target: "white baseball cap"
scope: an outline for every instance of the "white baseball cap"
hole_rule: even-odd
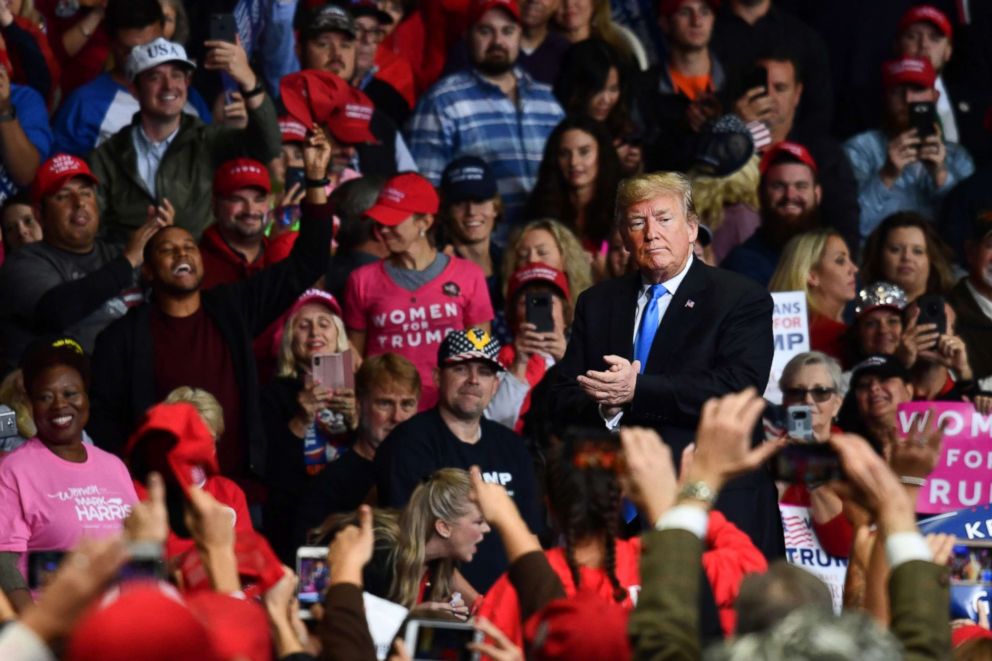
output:
[[[139,74],[166,62],[174,62],[186,65],[191,69],[197,68],[195,62],[189,59],[183,46],[160,37],[148,43],[134,48],[128,57],[125,66],[125,74],[128,79],[133,82]]]

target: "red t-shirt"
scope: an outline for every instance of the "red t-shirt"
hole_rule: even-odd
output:
[[[222,474],[234,478],[249,476],[247,454],[244,439],[240,392],[229,347],[217,327],[201,307],[196,313],[187,317],[170,317],[154,307],[150,316],[150,326],[154,350],[153,366],[157,400],[163,400],[175,387],[184,386],[201,388],[211,393],[223,407],[225,430],[217,444],[217,456]]]
[[[409,359],[419,370],[422,392],[418,409],[423,411],[436,405],[438,395],[431,373],[437,365],[437,353],[443,338],[451,331],[460,330],[491,321],[494,316],[483,271],[473,262],[457,257],[451,257],[447,265],[438,276],[412,292],[400,286],[387,274],[383,260],[354,270],[348,278],[345,290],[344,321],[347,329],[366,333],[364,355],[369,356],[395,352]]]

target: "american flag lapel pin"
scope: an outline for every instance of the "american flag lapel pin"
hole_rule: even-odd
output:
[[[685,307],[690,309],[694,308],[695,303],[693,299],[688,299],[685,304]]]

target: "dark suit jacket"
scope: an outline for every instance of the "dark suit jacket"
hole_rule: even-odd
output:
[[[708,399],[753,386],[762,393],[768,380],[773,353],[772,302],[769,293],[747,278],[703,264],[696,259],[675,294],[656,334],[644,372],[638,378],[633,401],[625,408],[622,425],[654,427],[672,449],[675,460],[694,439],[701,408]],[[637,273],[596,285],[579,296],[566,354],[558,367],[558,376],[551,393],[551,410],[559,428],[577,424],[599,427],[604,425],[596,404],[580,389],[575,378],[589,370],[605,370],[604,355],[613,354],[632,359],[636,302],[642,280]],[[728,484],[717,507],[751,538],[768,557],[778,557],[784,552],[774,487],[766,472],[758,471]]]

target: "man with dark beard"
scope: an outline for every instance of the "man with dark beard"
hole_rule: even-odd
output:
[[[92,362],[91,411],[89,429],[102,448],[120,454],[132,430],[137,426],[148,407],[161,400],[178,385],[202,388],[216,397],[223,409],[225,431],[218,440],[218,459],[221,473],[237,482],[245,491],[250,504],[261,501],[260,479],[265,475],[266,445],[259,405],[259,390],[251,338],[260,333],[325,272],[332,233],[332,215],[323,186],[307,186],[299,236],[288,258],[234,284],[203,291],[204,269],[203,257],[191,233],[175,225],[159,230],[145,246],[142,275],[152,289],[152,299],[109,326],[97,339]],[[323,132],[309,133],[304,149],[305,174],[310,181],[324,179],[332,151]]]
[[[242,158],[226,162],[215,173],[213,187],[213,204],[215,223],[204,232],[199,245],[204,267],[202,287],[208,289],[219,284],[226,284],[242,280],[285,256],[288,250],[273,250],[273,243],[291,240],[294,235],[287,232],[272,240],[265,236],[271,188],[268,170],[263,164],[252,159]]]
[[[792,237],[820,226],[819,209],[822,193],[818,180],[817,165],[805,147],[794,142],[780,142],[767,151],[758,166],[762,176],[760,186],[762,224],[750,238],[728,254],[721,263],[721,267],[750,277],[764,286],[768,285],[785,245]]]
[[[504,218],[512,223],[518,220],[527,196],[534,185],[548,136],[564,115],[549,86],[536,82],[517,65],[521,39],[520,12],[516,0],[475,0],[468,39],[472,68],[452,74],[442,79],[421,98],[409,127],[410,147],[422,175],[438,186],[445,168],[455,157],[470,155],[479,157],[489,163],[497,180],[498,191],[504,204]]]

